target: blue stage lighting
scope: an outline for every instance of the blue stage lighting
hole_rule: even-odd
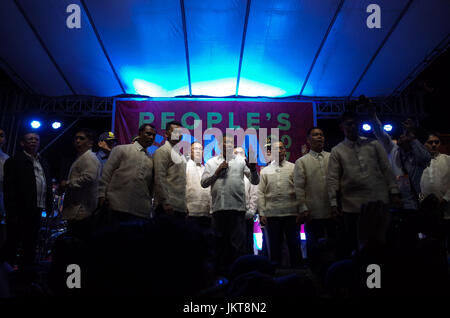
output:
[[[33,129],[36,129],[40,127],[41,125],[41,123],[39,121],[35,120],[33,120],[30,124]]]
[[[392,131],[393,127],[391,124],[385,124],[383,127],[383,129],[387,132],[388,132]]]
[[[59,129],[61,127],[61,123],[57,121],[52,123],[52,128],[55,129]]]
[[[263,240],[263,234],[261,233],[254,233],[253,236],[254,241],[254,245],[258,250],[262,250]]]
[[[370,131],[372,129],[371,125],[370,125],[366,123],[365,125],[364,123],[362,127],[364,131]]]

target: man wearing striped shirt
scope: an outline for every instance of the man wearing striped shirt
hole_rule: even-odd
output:
[[[156,212],[158,216],[166,215],[174,216],[180,218],[186,218],[188,211],[186,204],[186,159],[175,146],[181,141],[181,123],[177,121],[172,121],[166,124],[166,140],[165,144],[157,149],[153,156],[155,173],[155,194],[158,205]]]
[[[154,184],[153,161],[146,149],[153,144],[156,134],[155,127],[151,124],[142,124],[139,129],[139,140],[131,144],[121,145],[114,147],[103,169],[98,191],[99,207],[107,203],[111,212],[112,222],[116,223],[146,219],[150,218],[152,211],[152,201],[154,189]]]
[[[267,226],[269,241],[269,247],[272,261],[281,264],[281,255],[283,239],[283,235],[286,235],[287,245],[289,250],[290,262],[292,267],[299,267],[302,263],[302,257],[299,233],[300,233],[300,220],[298,212],[298,202],[296,198],[294,184],[294,164],[285,160],[286,154],[286,150],[283,142],[276,142],[271,145],[271,155],[278,154],[270,164],[261,170],[261,176],[258,190],[260,221],[262,226]]]
[[[215,230],[220,238],[220,243],[219,251],[217,252],[220,271],[224,271],[235,259],[245,253],[244,238],[245,231],[244,226],[246,208],[244,175],[248,177],[251,183],[255,185],[259,183],[259,177],[256,167],[256,163],[249,163],[243,156],[234,156],[233,152],[234,148],[234,136],[224,136],[221,142],[222,153],[208,160],[201,181],[202,187],[206,188],[211,186],[213,221],[213,226]]]
[[[346,139],[333,148],[329,159],[327,180],[328,188],[333,214],[338,215],[342,225],[342,239],[346,242],[341,246],[340,257],[349,257],[357,247],[357,224],[362,205],[372,201],[381,201],[387,204],[392,200],[398,207],[401,203],[399,189],[385,150],[378,141],[359,136],[359,121],[357,115],[353,113],[343,113],[340,125]]]
[[[336,224],[332,214],[331,206],[327,189],[326,178],[330,153],[323,150],[325,139],[323,131],[318,127],[312,127],[307,134],[307,140],[311,148],[308,154],[301,157],[295,162],[294,179],[297,200],[299,201],[299,210],[302,220],[305,224],[308,260],[312,263],[316,263],[319,249],[319,238],[326,238],[329,246],[334,243],[336,235]]]
[[[91,150],[95,139],[95,132],[90,129],[83,128],[76,131],[74,145],[77,152],[77,158],[72,165],[70,169],[67,181],[62,181],[60,185],[60,190],[65,192],[63,212],[63,218],[68,221],[67,232],[76,237],[83,239],[89,234],[89,217],[94,211],[97,205],[98,186],[101,170],[101,164],[97,157]]]

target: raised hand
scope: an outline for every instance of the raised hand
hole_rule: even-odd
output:
[[[245,161],[247,166],[252,172],[256,170],[256,163],[248,163],[250,162],[246,159]]]
[[[221,173],[222,171],[227,169],[228,167],[228,163],[227,161],[223,161],[216,170],[215,173],[216,177],[218,177]]]

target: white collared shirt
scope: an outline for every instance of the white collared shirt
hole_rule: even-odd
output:
[[[211,211],[211,194],[210,187],[204,188],[201,185],[201,177],[205,169],[204,165],[196,164],[191,158],[186,165],[186,202],[189,213],[189,216],[209,216]]]
[[[37,207],[40,208],[45,209],[46,207],[46,201],[47,181],[45,177],[44,171],[41,164],[39,160],[40,156],[39,153],[34,157],[26,152],[27,151],[23,151],[28,159],[33,163],[35,177],[36,181],[37,203]]]
[[[170,204],[175,211],[180,212],[187,212],[186,199],[186,158],[172,147],[169,141],[166,141],[164,145],[157,149],[153,156],[155,171],[155,193],[158,204]]]
[[[296,160],[294,171],[294,181],[296,193],[296,197],[299,202],[299,212],[303,212],[308,210],[312,213],[310,215],[312,219],[323,219],[331,217],[331,206],[329,198],[326,179],[327,177],[328,164],[330,153],[325,151],[318,153],[310,149],[309,153]]]
[[[67,182],[63,210],[63,218],[70,220],[81,220],[91,215],[97,206],[98,184],[100,176],[101,165],[95,154],[89,149],[89,150],[80,155],[71,166]]]
[[[332,149],[329,159],[327,181],[330,201],[332,206],[337,206],[337,191],[340,191],[340,195],[343,212],[360,213],[361,206],[371,201],[381,200],[385,203],[389,203],[389,193],[398,194],[399,190],[386,153],[384,149],[377,140],[373,140],[363,137],[359,137],[355,142],[348,140],[347,138]]]
[[[259,183],[259,176],[257,171],[251,172],[249,168],[246,165],[245,158],[241,156],[234,156],[228,163],[228,167],[218,178],[214,174],[217,169],[224,160],[223,156],[219,155],[209,159],[205,166],[205,170],[202,176],[201,183],[202,187],[206,187],[211,186],[212,204],[212,212],[228,210],[241,211],[246,211],[245,188],[244,175],[248,177],[251,183],[255,185]]]
[[[258,188],[258,193],[259,203],[258,201],[259,212],[261,216],[272,217],[298,215],[298,202],[296,198],[294,184],[293,175],[295,166],[293,163],[283,160],[279,165],[275,160],[261,170],[261,176]]]
[[[139,142],[126,145],[120,145],[113,148],[109,157],[103,168],[99,186],[99,192],[98,197],[107,199],[112,210],[123,212],[146,218],[150,217],[152,209],[152,202],[154,187],[153,160]]]
[[[450,202],[450,156],[443,154],[438,154],[437,156],[433,157],[429,166],[424,171],[422,175],[421,181],[421,185],[422,195],[425,197],[432,193],[436,195],[439,199],[443,199]]]

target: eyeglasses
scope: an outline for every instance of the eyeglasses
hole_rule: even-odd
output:
[[[434,140],[430,141],[427,141],[427,143],[431,145],[432,144],[440,144],[440,141],[438,140]]]

